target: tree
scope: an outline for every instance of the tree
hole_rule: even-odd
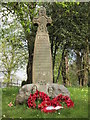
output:
[[[1,59],[3,70],[5,72],[3,72],[5,76],[4,75],[5,79],[4,77],[5,82],[8,82],[9,83],[11,79],[11,75],[13,74],[14,76],[14,74],[17,70],[25,65],[27,61],[27,55],[28,57],[27,49],[25,47],[25,43],[26,42],[22,41],[22,37],[21,36],[22,34],[24,39],[25,37],[23,33],[23,29],[21,32],[21,28],[19,27],[21,27],[18,22],[14,20],[14,22],[8,26],[8,18],[3,26],[2,26],[1,30],[2,35],[0,39],[1,48],[2,50],[2,55],[1,53],[2,57]],[[13,22],[13,19],[12,20]]]
[[[32,83],[32,69],[33,53],[34,44],[35,32],[35,27],[33,27],[32,20],[34,16],[36,13],[34,12],[35,10],[36,3],[20,3],[17,2],[13,3],[2,3],[2,6],[7,9],[8,12],[14,14],[21,24],[24,30],[25,36],[25,38],[27,41],[28,54],[29,54],[28,58],[27,71],[27,83]]]
[[[82,3],[76,2],[78,3],[71,2],[67,3],[63,2],[55,2],[53,3],[41,3],[41,4],[46,7],[47,12],[48,16],[51,16],[53,22],[52,22],[51,26],[48,27],[48,29],[50,36],[51,43],[51,47],[53,62],[53,72],[55,71],[54,69],[56,68],[55,65],[56,58],[58,51],[61,51],[61,58],[59,62],[58,73],[56,78],[55,76],[54,78],[55,74],[53,74],[53,82],[55,82],[59,81],[59,77],[62,70],[62,74],[63,72],[64,70],[64,74],[61,75],[65,84],[67,79],[66,70],[65,61],[66,53],[71,53],[72,50],[78,55],[77,53],[79,52],[83,60],[83,51],[86,50],[86,41],[88,37],[87,30],[88,32],[88,3]],[[29,56],[27,68],[27,83],[31,83],[32,81],[32,71],[33,53],[34,43],[36,28],[33,26],[32,21],[33,18],[36,14],[36,7],[37,3],[19,3],[15,2],[17,3],[3,3],[2,6],[3,6],[11,13],[15,14],[24,29],[25,35],[27,42]],[[77,62],[77,69],[80,70],[83,68],[78,66],[79,63],[83,66],[83,63],[86,63],[81,61],[81,64],[80,62]],[[85,76],[83,72],[82,75],[84,75]],[[79,81],[79,77],[78,75],[78,79]],[[77,56],[76,59],[78,58]],[[77,61],[79,61],[78,59]],[[82,79],[81,77],[80,79]]]
[[[56,2],[58,3],[46,3],[45,7],[47,8],[48,14],[50,14],[52,19],[53,23],[51,27],[49,27],[49,31],[50,35],[51,45],[53,61],[53,65],[54,65],[57,52],[60,47],[62,54],[62,59],[61,59],[58,71],[58,75],[56,81],[58,81],[59,76],[60,74],[61,69],[63,74],[62,74],[64,82],[65,82],[66,78],[67,80],[65,73],[66,75],[65,68],[66,68],[64,62],[65,64],[65,52],[72,51],[70,50],[79,51],[81,55],[83,50],[84,51],[86,47],[86,40],[88,36],[87,31],[88,33],[88,3],[72,3],[74,2],[66,3],[62,2],[64,3]],[[76,65],[78,66],[78,65],[80,62]],[[63,69],[64,67],[64,71]]]

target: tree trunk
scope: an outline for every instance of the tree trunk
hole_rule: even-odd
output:
[[[81,68],[81,66],[82,58],[79,51],[76,51],[76,56],[77,54],[76,60],[76,64],[78,72],[77,73],[79,84],[81,87],[82,85],[82,76],[81,71],[82,73]]]
[[[80,76],[80,87],[82,87],[82,80]]]
[[[8,79],[7,83],[7,87],[9,87],[10,79],[10,75],[11,73],[8,69],[7,74],[7,81]]]
[[[87,85],[88,77],[87,64],[88,64],[87,61],[88,63],[87,58],[87,52],[84,52],[83,63],[83,85],[86,86]]]
[[[88,82],[88,78],[89,68],[88,70],[89,66],[89,56],[88,58],[89,54],[89,47],[88,38],[86,41],[86,52],[84,52],[84,85],[87,86]]]
[[[66,83],[69,87],[70,86],[69,75],[68,76],[69,71],[68,58],[68,52],[66,52],[65,60],[66,72]]]
[[[88,80],[88,57],[89,51],[88,38],[86,42],[86,47],[83,51],[82,55],[82,59],[81,72],[82,82],[82,86],[87,86]]]
[[[57,38],[56,37],[55,43],[55,47],[53,55],[53,73],[54,75],[54,70],[55,64],[56,54],[58,47],[56,43]],[[55,80],[53,75],[53,83],[55,83]]]
[[[65,65],[65,61],[63,60],[62,70],[61,74],[62,72],[63,83],[65,87],[66,85],[66,74]]]
[[[60,72],[63,62],[65,49],[65,44],[62,52],[62,56],[59,67],[58,72],[57,78],[56,79],[56,83],[57,83],[59,78]]]
[[[62,66],[62,73],[61,71],[62,75],[63,81],[64,86],[66,86],[66,79],[67,81],[66,72],[66,60],[65,62],[66,54],[67,54],[66,51],[64,53]]]
[[[28,58],[27,71],[27,83],[29,84],[33,82],[32,79],[32,70],[33,58],[34,46],[35,36],[34,35],[31,35],[27,36],[28,48],[28,52],[29,54]]]
[[[32,66],[33,60],[33,56],[30,56],[28,60],[27,69],[27,84],[33,83],[32,82]]]

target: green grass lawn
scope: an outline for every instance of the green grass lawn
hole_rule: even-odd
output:
[[[23,105],[19,105],[11,107],[8,106],[8,105],[12,100],[13,105],[14,104],[16,96],[18,93],[19,88],[15,87],[11,87],[13,88],[4,88],[2,91],[2,116],[7,118],[88,118],[88,87],[82,88],[77,88],[71,87],[67,89],[69,90],[71,94],[71,98],[75,105],[74,108],[70,108],[62,109],[54,113],[44,113],[39,110],[35,109],[28,108],[25,104]]]
[[[0,119],[2,116],[2,89],[0,87]]]

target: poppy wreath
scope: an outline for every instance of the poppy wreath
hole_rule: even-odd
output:
[[[50,99],[48,95],[43,92],[41,92],[37,90],[36,91],[34,94],[30,94],[29,98],[28,99],[28,107],[31,108],[37,108],[44,112],[48,113],[49,112],[54,112],[58,109],[54,109],[58,107],[60,109],[64,107],[64,108],[69,107],[67,108],[72,107],[74,107],[74,104],[72,100],[67,96],[65,96],[61,94],[54,98],[55,99]],[[52,109],[47,109],[48,107],[52,107]]]

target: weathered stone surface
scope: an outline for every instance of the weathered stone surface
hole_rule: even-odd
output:
[[[50,97],[54,98],[55,97],[60,94],[69,96],[70,98],[70,94],[67,88],[62,85],[54,84],[26,84],[28,85],[24,85],[19,91],[19,93],[16,98],[16,106],[18,104],[22,104],[26,101],[27,101],[31,93],[33,92],[33,93],[37,90],[44,92]]]
[[[41,7],[39,11],[39,16],[38,18],[34,18],[33,21],[33,22],[38,24],[38,28],[35,41],[34,50],[33,65],[33,73],[32,71],[33,75],[32,74],[33,78],[33,83],[35,84],[37,83],[39,84],[42,83],[40,84],[44,83],[42,84],[49,83],[53,83],[53,79],[52,64],[52,59],[50,45],[49,37],[46,25],[48,24],[46,23],[51,23],[52,19],[51,21],[51,18],[46,16],[46,11],[44,7]]]
[[[70,97],[70,93],[67,88],[63,85],[61,85],[53,83],[54,84],[47,84],[47,92],[48,96],[53,98],[59,95],[60,94],[65,95],[66,97],[66,95]]]

